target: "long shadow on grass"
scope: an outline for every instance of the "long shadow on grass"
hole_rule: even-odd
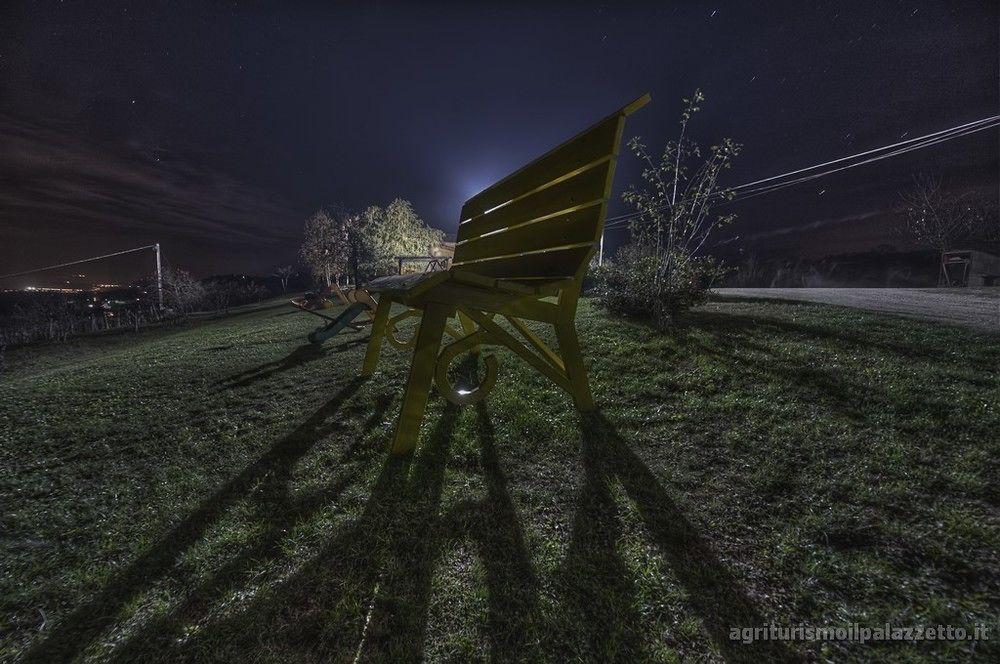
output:
[[[122,609],[157,580],[167,574],[185,552],[200,541],[210,527],[236,502],[243,499],[258,486],[266,501],[274,505],[282,504],[294,464],[307,453],[317,441],[340,426],[337,422],[327,422],[358,389],[364,380],[356,378],[343,387],[336,395],[289,435],[277,443],[264,455],[217,491],[179,524],[118,575],[95,597],[61,620],[48,636],[28,650],[23,661],[44,664],[70,660],[85,650],[93,639],[117,620]]]
[[[451,434],[457,409],[449,404],[434,433],[420,450],[407,482],[405,497],[390,530],[387,550],[381,565],[378,587],[367,620],[367,631],[357,649],[367,659],[396,662],[421,660],[424,647],[427,615],[430,597],[432,576],[441,548],[442,534],[440,526],[439,512],[446,467],[450,451]]]
[[[565,597],[564,610],[557,615],[553,631],[559,637],[546,643],[551,659],[558,658],[563,647],[570,644],[574,654],[595,661],[635,661],[640,655],[640,617],[636,611],[636,588],[628,570],[617,549],[617,541],[623,531],[617,505],[611,490],[612,471],[600,454],[600,444],[594,441],[591,427],[585,426],[582,453],[584,477],[579,493],[573,521],[572,538],[565,557],[559,567],[558,578]]]
[[[904,343],[891,336],[898,328],[887,323],[900,321],[893,318],[879,320],[879,313],[848,310],[855,313],[862,313],[872,318],[871,324],[856,328],[814,324],[798,320],[789,320],[776,316],[768,316],[701,311],[691,312],[689,323],[724,336],[749,332],[756,334],[773,333],[795,335],[808,340],[822,341],[848,348],[875,349],[909,360],[918,359],[947,365],[975,367],[982,362],[979,358],[950,354],[942,351],[942,346],[933,340],[914,339]],[[904,322],[919,326],[928,326],[942,336],[955,334],[954,330],[925,321],[907,320]],[[973,338],[976,333],[962,329],[961,334]],[[982,344],[987,358],[990,346]],[[806,304],[801,302],[793,302],[799,305]]]
[[[406,498],[400,504],[378,582],[378,589],[366,620],[366,628],[357,651],[365,661],[422,661],[425,657],[425,644],[433,573],[449,545],[466,538],[474,540],[485,570],[489,604],[487,626],[494,661],[527,660],[525,648],[533,640],[531,630],[537,598],[537,582],[532,570],[521,526],[498,457],[493,426],[485,406],[480,403],[477,407],[476,431],[481,452],[480,463],[487,494],[481,499],[460,502],[442,516],[439,509],[449,452],[449,439],[439,431],[432,436],[422,449],[407,483]],[[446,431],[450,433],[453,409],[449,406],[445,414]]]
[[[497,455],[492,425],[485,407],[478,406],[477,431],[481,440],[481,466],[487,490],[483,499],[460,502],[442,516],[440,508],[457,409],[448,405],[414,458],[389,456],[359,517],[342,529],[321,551],[291,577],[271,589],[259,592],[254,601],[230,618],[202,627],[188,644],[175,648],[181,625],[192,624],[189,617],[172,622],[169,633],[157,635],[160,644],[146,645],[144,635],[136,635],[134,648],[120,651],[119,661],[149,659],[148,651],[169,660],[199,660],[210,656],[229,660],[252,659],[261,652],[280,652],[285,658],[321,661],[421,661],[424,657],[433,573],[448,545],[467,538],[475,541],[485,567],[489,598],[488,630],[495,661],[524,660],[536,603],[536,586],[522,532]],[[148,631],[154,635],[161,629],[154,625]]]
[[[299,346],[284,358],[266,363],[220,380],[216,382],[214,391],[218,392],[247,386],[269,378],[279,373],[285,372],[321,358],[332,352],[336,353],[345,351],[362,344],[367,343],[367,339],[356,339],[330,347],[310,343]]]
[[[513,661],[517,659],[529,659],[527,649],[537,639],[531,627],[535,624],[538,582],[531,565],[529,552],[525,543],[523,528],[507,488],[507,479],[502,469],[496,448],[494,428],[484,402],[477,405],[477,420],[481,449],[481,461],[487,485],[487,495],[480,505],[480,511],[483,517],[479,522],[479,551],[484,563],[489,594],[488,628],[495,661]]]
[[[261,562],[283,557],[282,546],[294,525],[307,520],[333,501],[349,487],[358,483],[380,451],[374,446],[363,446],[363,437],[359,435],[331,466],[344,469],[329,485],[298,499],[291,499],[287,490],[287,482],[276,482],[271,478],[255,490],[260,517],[266,524],[261,535],[255,538],[250,546],[213,573],[207,581],[187,591],[184,601],[166,616],[148,621],[132,635],[127,643],[116,650],[115,660],[121,662],[142,661],[149,658],[148,650],[168,649],[183,636],[183,629],[202,620],[218,600],[252,585]],[[374,411],[360,430],[369,431],[392,402],[392,395],[379,395]]]
[[[253,661],[263,652],[280,652],[285,659],[315,661],[352,661],[358,653],[363,660],[406,661],[419,659],[423,646],[422,637],[437,539],[432,531],[436,521],[456,410],[448,406],[416,456],[388,456],[360,515],[335,534],[326,546],[288,578],[256,593],[253,600],[226,618],[203,626],[191,640],[166,652],[153,650],[154,656],[168,661],[216,659]]]
[[[287,356],[278,360],[271,361],[216,381],[215,385],[221,390],[243,387],[265,379],[275,374],[290,370],[307,363],[323,357],[328,350],[320,345],[308,343],[296,348]]]
[[[850,335],[839,335],[815,326],[807,326],[768,319],[733,320],[743,317],[710,317],[702,320],[703,327],[711,336],[711,343],[693,342],[701,352],[716,356],[734,367],[736,373],[744,372],[747,365],[781,383],[796,387],[800,395],[807,396],[811,393],[840,414],[858,421],[866,420],[874,404],[893,409],[916,406],[898,403],[886,387],[864,380],[859,369],[815,363],[815,355],[804,344],[811,341],[824,350],[878,349],[884,352],[905,356],[905,347],[888,342],[865,341]],[[804,352],[794,355],[777,356],[773,348],[761,343],[757,338],[769,332],[800,335]],[[938,422],[945,422],[954,408],[952,403],[942,399],[923,399],[917,406],[921,412],[933,415]],[[930,361],[943,361],[944,357],[921,356]]]
[[[494,427],[484,402],[476,405],[476,429],[480,451],[479,463],[486,488],[486,496],[460,502],[442,517],[440,528],[446,546],[467,538],[474,542],[484,568],[488,595],[487,629],[493,662],[540,660],[541,654],[533,650],[539,639],[535,632],[538,583],[525,542],[524,531],[508,489],[508,481],[502,468],[496,446]]]
[[[764,619],[738,581],[694,528],[645,464],[631,450],[608,420],[600,413],[582,416],[582,458],[586,475],[569,554],[562,569],[568,581],[576,586],[575,599],[582,604],[574,608],[592,630],[591,643],[594,655],[603,659],[632,659],[637,655],[631,599],[632,590],[614,548],[615,520],[613,498],[610,494],[610,482],[617,477],[631,499],[653,540],[663,553],[686,592],[688,599],[713,641],[727,660],[741,662],[796,661],[796,656],[776,642],[761,642],[745,645],[729,640],[730,628],[764,625]]]

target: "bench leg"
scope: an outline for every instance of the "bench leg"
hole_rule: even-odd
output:
[[[477,328],[476,323],[463,312],[459,311],[458,316],[462,329],[466,336],[475,332]],[[480,353],[480,347],[478,346],[473,347],[470,352],[475,356],[478,357]]]
[[[572,390],[571,395],[578,410],[584,412],[592,411],[596,409],[590,390],[586,368],[583,363],[578,337],[573,319],[561,321],[555,325],[558,344]]]
[[[389,315],[392,305],[391,299],[383,295],[379,300],[372,326],[371,336],[366,349],[361,375],[368,376],[372,374],[376,368],[383,339],[386,331]]]
[[[435,370],[446,321],[450,314],[450,310],[446,305],[430,304],[424,311],[418,328],[415,347],[403,402],[396,428],[392,446],[392,453],[397,454],[409,452],[416,444]]]

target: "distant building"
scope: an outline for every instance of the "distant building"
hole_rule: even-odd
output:
[[[939,284],[947,286],[970,286],[975,287],[1000,285],[1000,256],[977,250],[952,250],[941,253],[941,270]]]

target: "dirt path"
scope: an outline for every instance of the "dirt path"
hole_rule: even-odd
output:
[[[712,291],[720,296],[802,301],[838,305],[968,327],[979,330],[1000,331],[1000,288],[958,289],[822,288],[720,288]]]

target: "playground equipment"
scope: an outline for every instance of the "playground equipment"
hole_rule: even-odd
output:
[[[482,356],[486,376],[474,390],[456,389],[448,377],[448,367],[458,356],[491,345],[504,345],[571,395],[577,408],[583,412],[594,408],[574,321],[582,280],[601,236],[625,119],[650,101],[646,94],[467,201],[462,208],[454,261],[448,270],[382,277],[365,286],[379,298],[362,370],[365,375],[375,371],[383,337],[395,345],[395,325],[404,318],[421,317],[417,333],[406,345],[414,348],[402,407],[391,448],[395,454],[410,451],[416,443],[432,380],[445,397],[459,406],[480,401],[489,393],[497,378],[497,360],[493,354]],[[560,353],[550,348],[524,321],[534,321],[553,325]],[[402,315],[390,316],[394,303],[409,307]],[[462,330],[448,326],[448,319],[457,314]],[[445,333],[454,339],[441,349]],[[499,323],[503,318],[520,338]]]
[[[307,335],[311,343],[320,344],[348,328],[357,331],[372,323],[377,302],[365,288],[355,287],[343,289],[337,284],[332,284],[317,292],[308,292],[301,298],[290,300],[291,304],[300,310],[328,321]],[[448,268],[449,256],[397,256],[399,274],[403,274],[403,263],[418,261],[425,262],[424,272],[430,272]],[[394,332],[390,337],[390,343],[401,349],[412,347],[411,341],[398,340]],[[335,307],[338,303],[347,307],[335,317],[320,312]],[[410,316],[404,313],[393,320],[401,320]],[[359,322],[354,322],[363,314],[367,316]]]
[[[324,319],[326,323],[313,331],[308,336],[309,342],[320,344],[348,327],[357,331],[372,323],[377,303],[365,289],[349,288],[346,292],[336,283],[316,293],[308,293],[302,298],[291,300],[291,304],[298,309]],[[347,306],[338,316],[330,316],[321,312],[335,307],[332,297],[336,297],[339,303]],[[367,313],[367,318],[359,322],[353,322],[363,313]]]

